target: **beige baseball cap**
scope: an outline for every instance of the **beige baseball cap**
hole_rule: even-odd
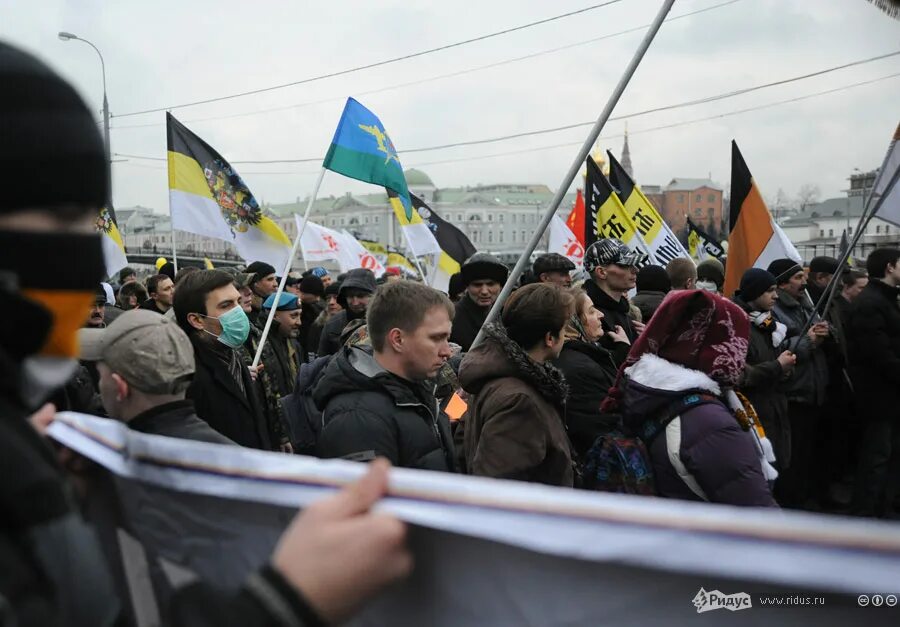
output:
[[[81,359],[88,361],[102,361],[112,370],[137,389],[149,394],[171,394],[184,389],[184,381],[195,372],[194,348],[187,336],[174,321],[153,311],[136,309],[123,313],[105,329],[79,329]]]

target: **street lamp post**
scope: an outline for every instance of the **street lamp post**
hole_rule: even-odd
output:
[[[111,178],[111,160],[110,141],[109,112],[106,83],[105,63],[102,55],[97,47],[89,41],[69,32],[62,31],[58,33],[59,39],[63,41],[77,40],[85,43],[95,50],[100,58],[103,84],[103,109],[104,131],[104,146],[110,168],[110,180]],[[110,190],[107,194],[110,207],[112,203]]]

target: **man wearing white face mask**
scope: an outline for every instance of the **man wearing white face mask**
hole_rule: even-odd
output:
[[[186,396],[193,400],[197,415],[218,431],[240,445],[271,451],[272,444],[263,404],[259,398],[249,372],[238,351],[246,340],[250,329],[250,321],[241,306],[241,295],[234,286],[234,276],[220,270],[206,270],[193,273],[184,279],[176,292],[174,310],[179,326],[189,335],[195,351],[196,373]]]

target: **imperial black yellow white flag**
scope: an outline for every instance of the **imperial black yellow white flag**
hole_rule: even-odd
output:
[[[231,242],[246,262],[263,261],[277,268],[285,268],[293,243],[274,221],[265,216],[249,189],[238,174],[218,152],[167,113],[168,169],[171,219],[174,228]]]
[[[99,211],[95,227],[102,237],[103,250],[107,277],[112,277],[120,270],[128,265],[124,244],[118,227],[114,212],[111,208],[103,207]]]

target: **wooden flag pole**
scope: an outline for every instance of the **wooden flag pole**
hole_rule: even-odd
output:
[[[484,324],[485,326],[495,320],[514,287],[549,224],[559,207],[564,196],[567,192],[618,102],[670,10],[676,0],[665,0],[628,65],[598,118],[564,178],[535,232],[516,264],[496,301],[489,312]],[[483,340],[484,326],[482,326],[472,345],[472,349]]]
[[[259,343],[257,350],[252,363],[252,367],[256,368],[259,363],[264,345],[270,331],[278,303],[286,285],[286,280],[298,251],[301,239],[307,225],[310,212],[324,178],[326,170],[323,166],[320,172],[305,210],[303,223],[297,234],[285,267],[282,273],[278,288],[275,294],[274,305],[270,310]]]

